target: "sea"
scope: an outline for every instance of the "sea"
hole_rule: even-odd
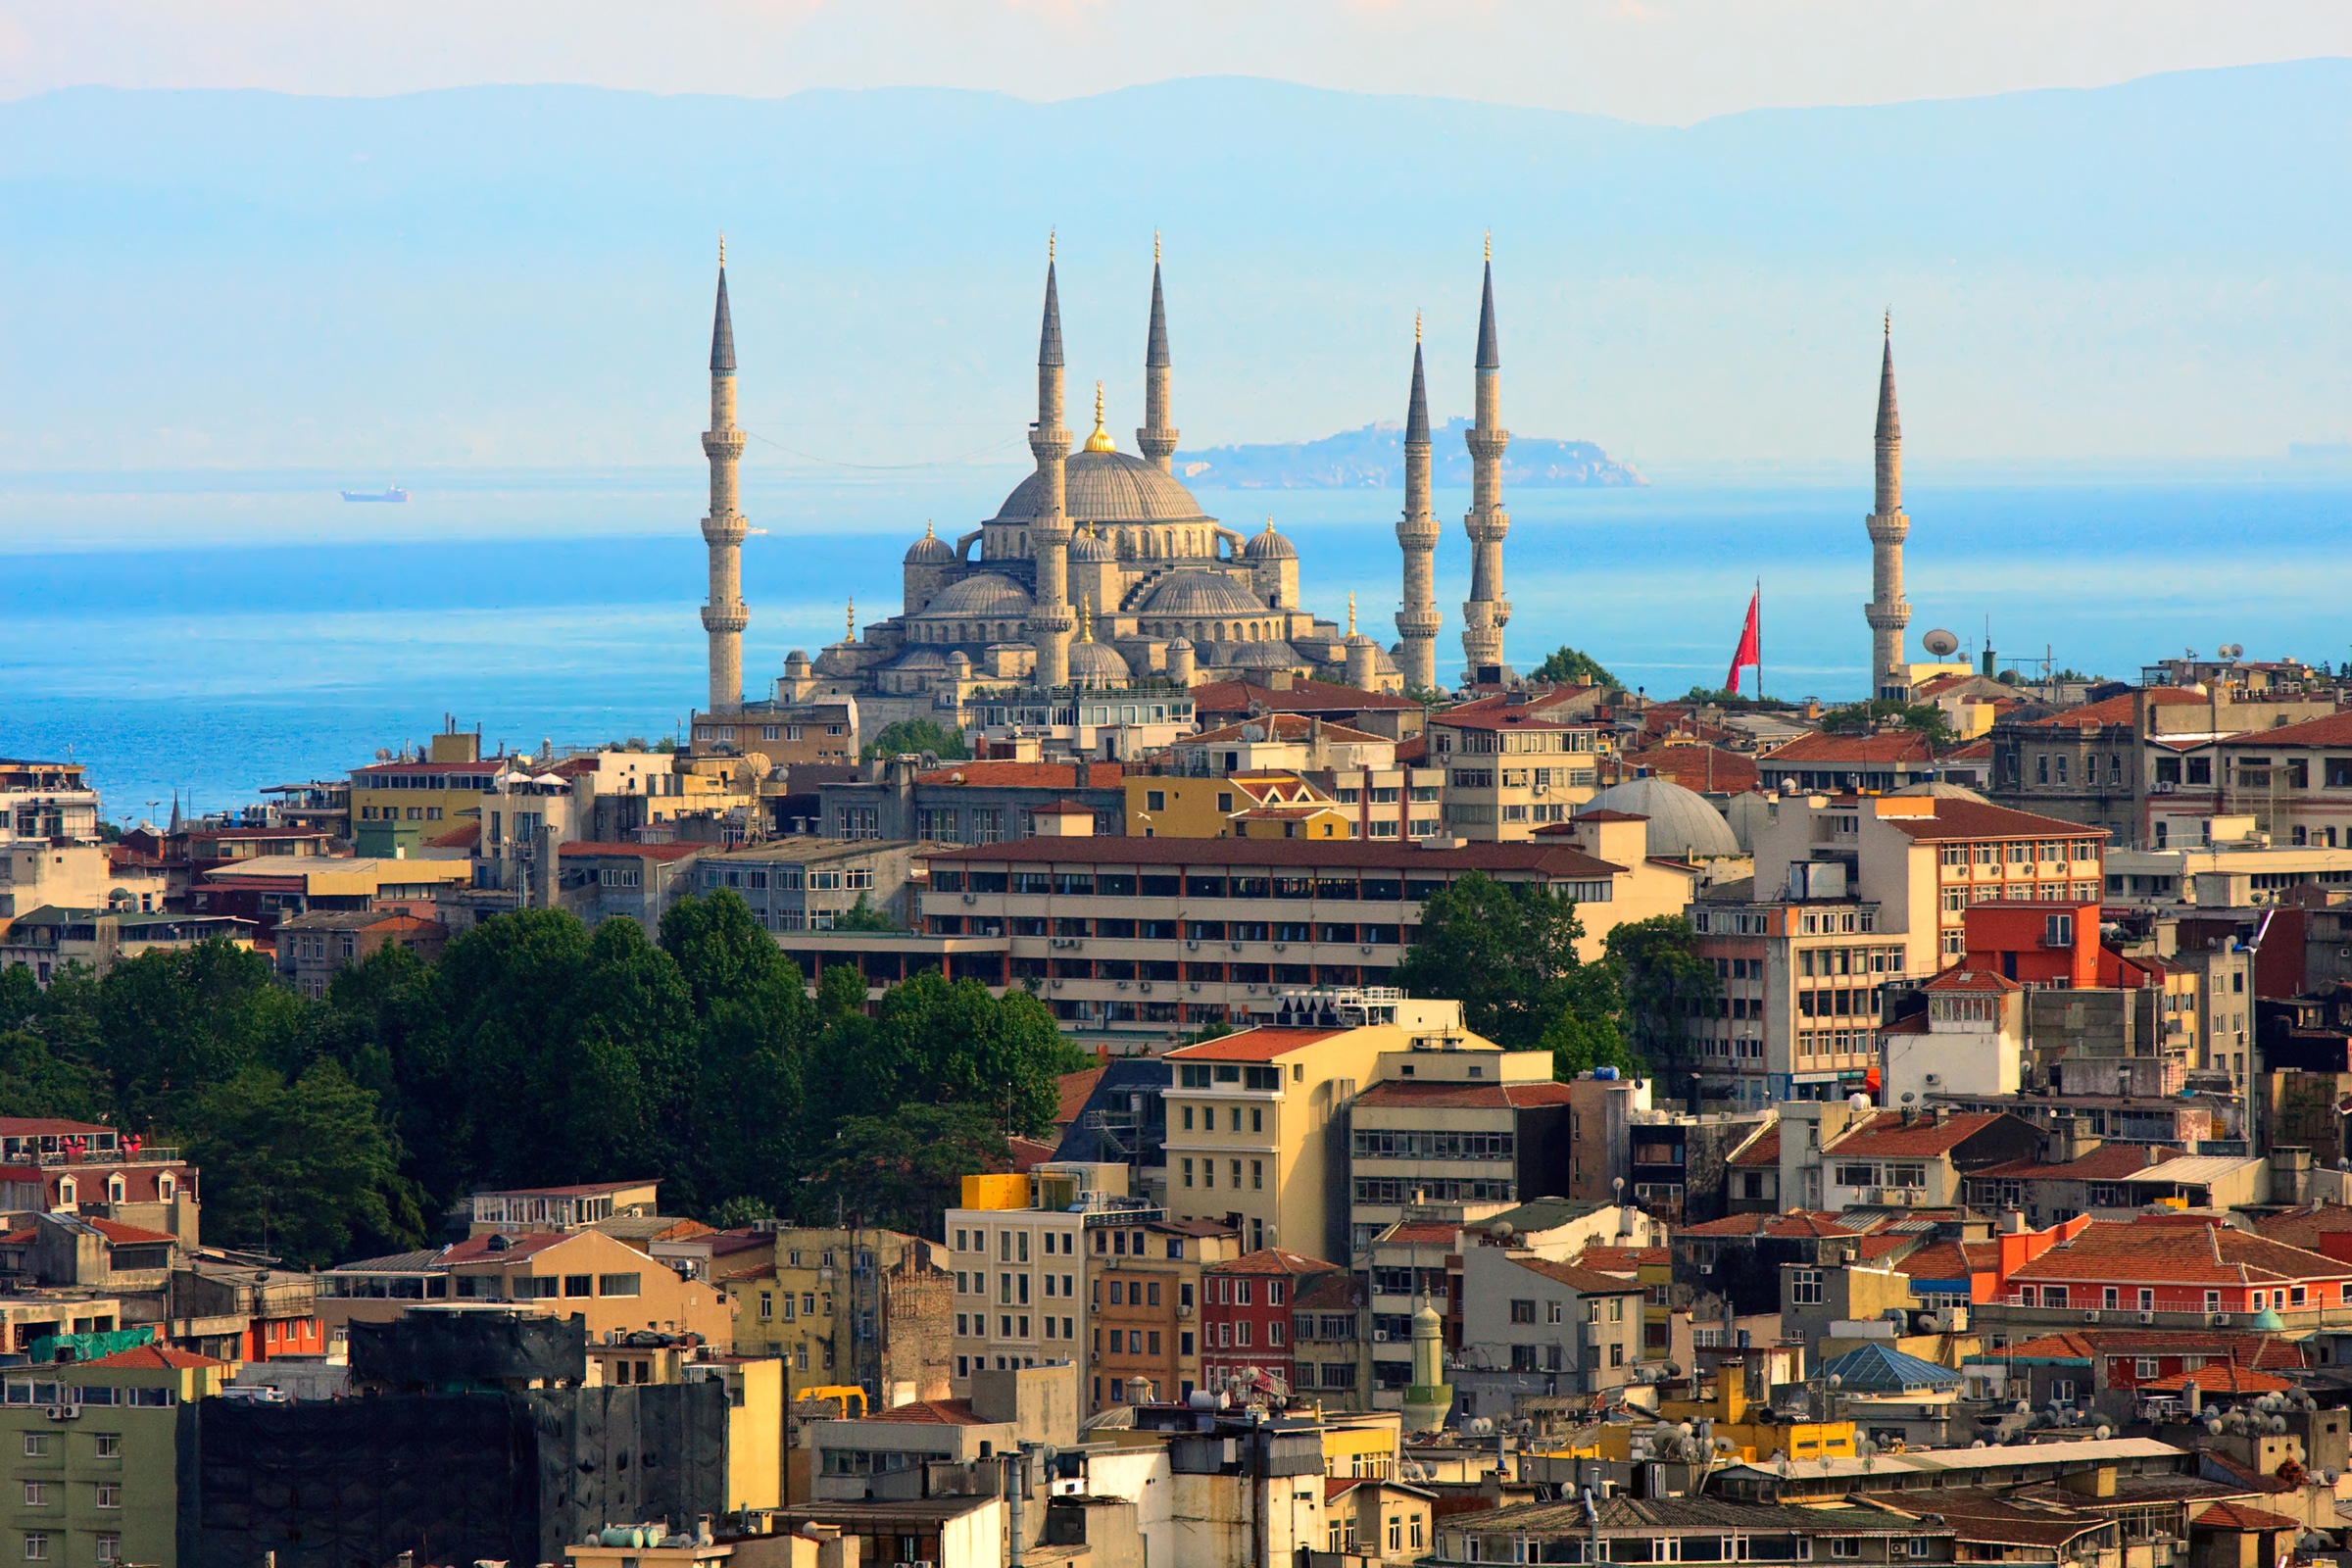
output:
[[[502,749],[675,737],[704,691],[704,474],[678,468],[384,475],[221,471],[0,474],[0,754],[79,760],[118,821],[236,808],[270,785],[332,776],[454,724]],[[2176,471],[1921,469],[1907,475],[1911,636],[1947,628],[1972,658],[1989,643],[2000,665],[2133,678],[2146,661],[2236,643],[2251,657],[2340,662],[2352,652],[2352,466],[2281,464],[2188,466]],[[1868,471],[1719,466],[1651,469],[1643,487],[1521,490],[1509,496],[1507,657],[1523,669],[1570,644],[1655,697],[1722,685],[1751,594],[1759,594],[1766,694],[1840,701],[1865,692]],[[757,694],[793,648],[818,648],[899,609],[901,552],[930,522],[951,541],[989,515],[1022,470],[994,465],[890,475],[747,474],[746,681]],[[1247,533],[1269,517],[1298,544],[1309,607],[1344,621],[1351,593],[1362,629],[1393,642],[1397,584],[1396,491],[1200,490],[1204,509]],[[1442,674],[1458,657],[1459,606],[1467,588],[1466,493],[1438,493]],[[394,477],[412,493],[406,506],[341,502],[341,488],[377,489]]]

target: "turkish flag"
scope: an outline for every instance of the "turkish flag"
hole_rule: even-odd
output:
[[[1751,598],[1740,642],[1734,656],[1726,684],[1727,691],[1734,696],[1739,695],[1740,671],[1744,667],[1760,668],[1760,631],[1759,622],[1760,587]]]

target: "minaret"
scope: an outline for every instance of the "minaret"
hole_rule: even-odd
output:
[[[1510,615],[1510,605],[1502,596],[1502,545],[1510,520],[1501,506],[1501,463],[1509,435],[1498,423],[1499,365],[1493,291],[1491,235],[1488,240],[1476,367],[1475,420],[1465,437],[1473,465],[1473,502],[1464,523],[1473,547],[1471,595],[1464,607],[1463,646],[1467,666],[1466,681],[1500,679],[1502,671],[1503,629]]]
[[[1864,611],[1872,635],[1871,694],[1875,697],[1907,697],[1908,682],[1900,670],[1905,661],[1904,632],[1911,607],[1903,597],[1902,546],[1910,526],[1901,502],[1901,440],[1891,355],[1890,312],[1886,315],[1875,439],[1875,506],[1866,523],[1873,554],[1873,598]]]
[[[1029,438],[1041,480],[1039,504],[1029,529],[1035,571],[1035,595],[1029,626],[1035,656],[1034,684],[1051,690],[1068,685],[1068,648],[1076,620],[1067,602],[1066,554],[1072,535],[1065,505],[1065,466],[1071,437],[1062,424],[1064,365],[1053,238],[1049,237],[1049,263],[1038,367],[1038,415]]]
[[[736,363],[726,283],[724,242],[721,237],[710,361],[710,428],[700,437],[710,465],[710,503],[701,529],[709,550],[709,600],[700,614],[709,639],[709,711],[714,714],[739,710],[743,701],[741,641],[749,616],[741,595],[740,553],[749,525],[738,510],[738,463],[745,447],[745,434],[736,427]]]
[[[1400,637],[1399,669],[1407,692],[1436,690],[1436,641],[1442,621],[1434,600],[1434,553],[1440,531],[1430,505],[1432,450],[1423,367],[1421,319],[1417,312],[1412,376],[1404,440],[1404,509],[1396,529],[1403,564],[1401,608],[1395,620]]]
[[[1170,423],[1172,374],[1167,339],[1160,271],[1160,240],[1154,232],[1154,264],[1147,352],[1145,394],[1145,424],[1136,431],[1141,454],[1163,472],[1170,472],[1172,456],[1178,444],[1179,431]]]

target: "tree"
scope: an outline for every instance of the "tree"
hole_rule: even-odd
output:
[[[84,1057],[108,1069],[127,1126],[176,1123],[197,1096],[259,1063],[283,1073],[297,1065],[306,1023],[304,1000],[276,981],[268,957],[220,938],[185,949],[154,951],[115,963],[97,992],[98,1054]]]
[[[1833,733],[1866,733],[1890,720],[1925,737],[1933,748],[1939,749],[1957,743],[1943,710],[1935,704],[1907,704],[1894,699],[1878,699],[1831,710],[1821,717],[1822,728]]]
[[[1503,883],[1472,871],[1423,905],[1420,936],[1396,974],[1396,983],[1416,995],[1459,999],[1468,1028],[1511,1050],[1551,1049],[1562,1069],[1580,1070],[1624,1048],[1614,1029],[1619,1003],[1614,975],[1606,965],[1583,963],[1576,949],[1584,934],[1573,899],[1534,883]]]
[[[292,1080],[265,1064],[253,1064],[194,1096],[179,1126],[190,1157],[206,1172],[206,1235],[217,1242],[261,1250],[303,1265],[318,1266],[350,1255],[355,1244],[376,1252],[419,1243],[425,1233],[414,1187],[400,1174],[398,1152],[377,1119],[375,1095],[353,1084],[337,1062],[322,1059]]]
[[[1688,918],[1678,914],[1623,923],[1611,929],[1606,940],[1606,959],[1615,972],[1623,1004],[1619,1021],[1630,1048],[1644,1060],[1661,1067],[1689,1068],[1690,1020],[1721,994],[1714,963],[1697,953],[1696,933]]]
[[[678,964],[698,1026],[700,1085],[692,1111],[690,1139],[695,1191],[764,1204],[770,1212],[791,1206],[808,1158],[803,1122],[809,1043],[817,1022],[798,966],[784,956],[739,895],[722,890],[707,898],[680,899],[662,917],[661,946]]]
[[[884,728],[861,751],[861,760],[927,753],[942,760],[965,760],[969,755],[962,733],[942,725],[933,719],[919,717],[895,721]]]
[[[1563,645],[1546,657],[1529,678],[1537,683],[1588,685],[1622,690],[1625,685],[1587,653]]]
[[[1045,1004],[1021,990],[997,998],[976,980],[947,981],[936,971],[924,971],[885,992],[873,1018],[844,1008],[827,1024],[812,1074],[822,1102],[844,1117],[879,1116],[911,1102],[975,1105],[1025,1134],[1049,1130],[1058,1100],[1057,1075],[1089,1066],[1089,1059],[1065,1039]],[[829,993],[834,973],[856,973],[828,968],[820,979],[820,993]]]
[[[868,894],[860,893],[852,909],[836,913],[834,927],[837,931],[880,933],[898,932],[903,929],[886,911],[873,906]]]
[[[864,1222],[920,1235],[939,1235],[946,1211],[959,1200],[962,1175],[1010,1166],[1010,1149],[998,1121],[980,1106],[908,1103],[887,1115],[849,1117],[837,1129],[827,1159],[818,1172],[819,1180]]]

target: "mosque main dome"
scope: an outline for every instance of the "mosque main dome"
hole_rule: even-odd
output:
[[[1065,514],[1073,524],[1204,523],[1212,521],[1182,483],[1145,459],[1122,452],[1080,449],[1065,459]],[[1026,525],[1033,520],[1041,509],[1043,477],[1033,472],[1009,493],[993,521],[999,524]]]

